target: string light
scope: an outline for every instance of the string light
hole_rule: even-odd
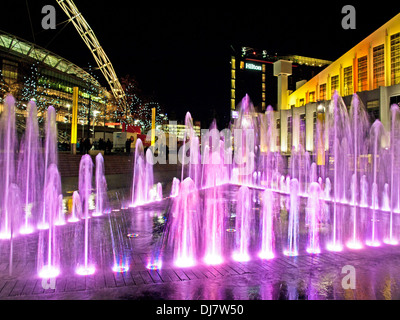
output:
[[[138,83],[133,77],[129,75],[121,79],[121,84],[124,89],[128,107],[128,110],[132,116],[132,119],[122,120],[120,122],[128,124],[133,121],[136,126],[140,126],[142,133],[147,133],[151,129],[152,121],[152,108],[156,108],[156,123],[160,124],[164,121],[168,121],[168,116],[165,114],[163,109],[159,102],[153,97],[143,95],[139,87]]]

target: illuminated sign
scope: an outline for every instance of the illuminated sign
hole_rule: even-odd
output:
[[[262,66],[260,65],[249,62],[246,62],[245,67],[247,70],[262,71]]]

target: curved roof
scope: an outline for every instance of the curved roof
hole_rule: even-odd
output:
[[[0,30],[0,49],[9,52],[23,56],[29,57],[61,72],[75,76],[85,81],[88,81],[96,86],[100,87],[100,83],[92,76],[81,68],[71,62],[48,50],[13,35]]]

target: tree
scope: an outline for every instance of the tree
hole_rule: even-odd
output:
[[[168,118],[159,102],[157,100],[155,96],[145,96],[140,88],[138,82],[133,76],[127,75],[121,79],[121,84],[125,92],[128,108],[128,112],[130,112],[132,116],[134,124],[140,126],[142,130],[142,133],[147,133],[151,129],[152,115],[152,109],[156,107],[156,123],[160,123],[159,124],[168,119]]]

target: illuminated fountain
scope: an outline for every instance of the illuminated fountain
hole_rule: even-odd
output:
[[[48,167],[52,164],[57,165],[58,161],[57,144],[57,132],[56,115],[54,107],[48,106],[45,128],[46,133],[44,149],[44,185],[47,185],[47,173]],[[42,213],[37,225],[38,229],[47,229],[49,226],[48,217],[45,210],[46,204],[46,198],[43,196]]]
[[[319,226],[321,219],[321,212],[323,207],[321,204],[320,197],[321,191],[320,186],[317,182],[312,182],[310,186],[310,193],[306,210],[308,211],[306,215],[307,219],[306,223],[308,224],[308,243],[307,252],[313,254],[317,254],[321,252],[320,248],[319,233]]]
[[[246,261],[250,260],[249,250],[251,233],[252,228],[251,227],[252,220],[251,211],[252,208],[251,203],[251,192],[247,186],[243,186],[239,188],[238,194],[236,212],[236,222],[235,227],[236,231],[235,238],[235,250],[233,254],[233,259],[237,261]]]
[[[126,233],[125,229],[127,225],[118,220],[122,218],[122,222],[124,221],[123,216],[124,215],[120,216],[114,213],[108,214],[108,219],[110,231],[111,245],[111,249],[112,257],[111,256],[112,267],[111,268],[113,272],[120,273],[128,272],[130,263],[128,251],[132,251],[127,241]]]
[[[135,148],[134,163],[134,171],[132,184],[131,203],[131,207],[145,204],[151,202],[150,193],[151,189],[153,186],[153,155],[150,147],[147,151],[145,157],[144,151],[143,144],[141,140],[137,139]]]
[[[341,97],[336,92],[334,94],[328,110],[328,120],[327,124],[329,135],[329,142],[332,149],[332,155],[334,159],[334,163],[332,173],[329,180],[333,182],[333,193],[332,197],[333,205],[333,218],[331,242],[328,245],[328,249],[335,251],[342,251],[342,232],[340,222],[340,217],[338,213],[338,209],[339,203],[347,203],[347,199],[348,173],[348,168],[346,158],[349,152],[347,139],[350,137],[350,128],[346,105],[344,103]]]
[[[201,185],[201,179],[202,175],[201,168],[200,152],[199,143],[199,139],[196,135],[193,126],[193,120],[190,113],[188,111],[185,117],[185,129],[183,141],[182,152],[178,153],[178,158],[181,164],[182,162],[181,173],[181,181],[188,177],[192,179],[196,187],[199,188]]]
[[[91,264],[89,260],[91,260],[90,241],[91,230],[90,229],[91,222],[91,218],[89,214],[89,200],[91,192],[92,186],[93,166],[93,162],[90,156],[87,154],[81,157],[79,172],[79,193],[82,204],[84,224],[84,241],[83,256],[80,261],[76,270],[77,274],[84,275],[89,275],[95,273],[95,267]]]
[[[247,94],[242,101],[238,117],[234,123],[234,131],[233,133],[235,150],[234,155],[232,170],[237,172],[232,175],[236,181],[232,181],[242,185],[253,186],[253,174],[255,170],[255,155],[257,152],[256,148],[259,144],[258,125],[257,121],[253,117],[254,112],[254,107]]]
[[[367,241],[366,244],[370,246],[376,247],[380,245],[378,230],[377,225],[377,210],[380,210],[378,189],[380,184],[378,180],[378,166],[380,166],[381,159],[383,154],[381,148],[381,140],[384,134],[385,134],[383,124],[377,119],[373,124],[371,128],[371,142],[373,147],[372,150],[373,165],[372,180],[372,191],[371,195],[372,199],[371,207],[372,211],[372,217],[370,221],[370,237]]]
[[[44,189],[45,204],[45,208],[44,208],[47,219],[48,226],[47,230],[43,230],[39,232],[38,253],[38,259],[37,257],[38,264],[39,276],[42,278],[52,278],[57,277],[60,272],[60,241],[58,234],[56,223],[60,212],[60,203],[59,198],[61,191],[61,182],[59,173],[56,165],[53,163],[49,165],[47,170],[46,185]]]
[[[179,194],[179,190],[180,180],[178,178],[174,177],[172,183],[171,191],[170,196],[171,197],[175,197]]]
[[[191,178],[186,178],[180,185],[180,191],[178,196],[174,200],[173,206],[171,210],[171,224],[169,230],[169,242],[172,246],[174,251],[174,262],[176,266],[185,267],[194,266],[199,252],[200,217],[199,213],[200,207],[199,197],[196,186]]]
[[[274,258],[274,238],[273,219],[274,213],[273,215],[274,206],[273,197],[273,193],[271,189],[266,189],[263,194],[262,208],[260,221],[261,237],[261,249],[258,256],[262,259],[270,259]]]
[[[288,243],[287,248],[284,252],[285,255],[290,256],[298,256],[299,240],[299,184],[297,179],[292,179],[290,182],[290,207],[289,211],[288,232]]]
[[[82,216],[82,206],[78,190],[73,192],[72,201],[72,209],[71,216],[68,220],[68,222],[78,222]]]
[[[399,161],[398,156],[396,157],[399,153],[399,145],[395,143],[395,138],[399,133],[400,117],[400,113],[399,106],[395,105],[392,105],[391,110],[391,121],[390,144],[390,193],[389,206],[390,214],[388,230],[388,234],[384,240],[385,244],[398,245],[398,236],[395,236],[395,232],[398,231],[394,226],[394,218],[393,216],[396,205],[395,200],[397,197],[397,208],[400,204],[400,182],[399,180],[400,176],[397,170],[396,174],[395,170],[399,165]]]
[[[204,165],[204,167],[207,172],[207,179],[206,184],[208,187],[204,192],[204,230],[203,228],[205,243],[205,256],[204,261],[208,264],[219,264],[223,262],[223,254],[224,226],[225,210],[223,202],[221,200],[221,195],[222,189],[218,186],[223,178],[224,176],[224,172],[221,168],[221,156],[219,148],[219,138],[218,136],[216,149],[214,152],[208,148],[206,150],[209,152],[210,162]]]
[[[104,161],[103,157],[101,153],[99,153],[96,157],[95,183],[96,185],[96,194],[95,203],[96,205],[95,212],[91,215],[96,216],[100,216],[104,213],[105,209],[105,206],[107,202],[107,184],[105,176]]]
[[[27,108],[26,129],[19,146],[16,132],[14,102],[11,96],[6,97],[1,122],[0,185],[1,197],[0,236],[6,244],[10,243],[10,274],[12,269],[13,241],[19,237],[32,237],[25,234],[37,232],[37,273],[44,278],[57,276],[63,269],[60,258],[60,249],[63,242],[60,231],[67,230],[73,232],[74,238],[69,255],[74,256],[78,265],[76,273],[87,276],[96,272],[93,263],[106,265],[116,273],[127,272],[131,264],[130,254],[136,254],[137,247],[129,245],[137,241],[139,249],[147,239],[124,229],[124,214],[135,220],[139,215],[147,224],[151,219],[149,214],[157,211],[160,237],[150,243],[151,252],[147,252],[147,268],[153,271],[171,263],[178,267],[190,267],[200,264],[217,265],[234,260],[244,264],[252,258],[268,260],[283,254],[289,257],[321,253],[325,250],[336,251],[360,249],[365,245],[376,247],[386,244],[398,245],[400,201],[399,140],[400,111],[398,106],[392,106],[390,132],[386,132],[381,122],[370,123],[365,108],[355,94],[349,110],[336,92],[327,110],[324,124],[316,123],[318,151],[324,151],[322,155],[314,153],[300,143],[301,139],[295,138],[290,156],[281,153],[277,145],[278,132],[272,108],[268,108],[265,114],[256,115],[248,95],[242,100],[237,117],[229,130],[219,131],[215,122],[211,124],[210,130],[200,138],[196,135],[190,113],[185,116],[186,130],[178,156],[182,164],[169,186],[153,180],[153,156],[151,148],[144,152],[142,141],[137,139],[134,158],[131,194],[125,195],[132,207],[122,206],[117,194],[118,208],[112,208],[115,199],[108,199],[103,157],[100,153],[96,157],[95,173],[90,155],[82,156],[79,171],[79,190],[73,192],[71,211],[67,225],[62,207],[61,182],[57,166],[57,131],[54,107],[47,108],[44,145],[39,136],[36,105],[31,101]],[[297,118],[293,123],[299,137],[306,133]],[[108,260],[97,259],[97,252],[104,253]],[[110,237],[102,237],[104,230],[110,231]],[[96,217],[108,212],[109,217]],[[171,195],[163,199],[163,192]]]
[[[4,110],[1,119],[1,143],[0,147],[2,151],[1,156],[0,184],[1,200],[0,239],[11,239],[11,221],[12,209],[9,202],[11,184],[15,183],[15,154],[14,150],[17,145],[15,118],[15,100],[10,94],[5,98],[4,105]]]
[[[37,110],[35,102],[31,101],[28,103],[27,110],[28,114],[26,122],[26,128],[20,147],[20,151],[18,165],[18,182],[20,185],[24,200],[24,222],[20,229],[20,234],[28,234],[33,232],[37,223],[37,215],[40,211],[41,207],[39,205],[42,198],[41,185],[40,181],[43,181],[43,174],[41,165],[42,161],[41,146],[39,134],[39,129],[37,117]]]

